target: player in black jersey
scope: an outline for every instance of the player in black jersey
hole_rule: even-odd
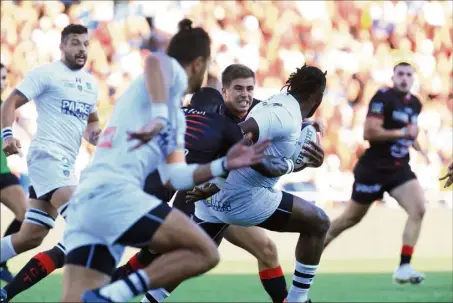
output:
[[[422,105],[419,99],[410,93],[413,82],[414,68],[406,62],[395,65],[392,79],[394,87],[380,89],[373,97],[370,102],[364,129],[364,139],[369,141],[370,146],[360,158],[354,169],[355,181],[353,185],[352,197],[342,215],[333,221],[325,241],[325,247],[343,231],[357,224],[364,217],[373,201],[382,199],[384,192],[388,192],[401,206],[409,214],[403,233],[403,244],[400,263],[394,273],[393,278],[396,283],[405,283],[420,284],[424,279],[424,275],[415,271],[410,264],[412,253],[420,232],[425,209],[425,198],[421,187],[409,164],[409,148],[412,147],[421,152],[420,146],[416,140],[418,132],[417,118],[421,111]]]
[[[221,94],[217,90],[210,88],[203,88],[200,92],[193,95],[190,105],[183,108],[186,116],[187,125],[185,138],[186,142],[186,163],[206,163],[223,155],[230,146],[242,139],[244,134],[237,123],[241,122],[251,108],[260,101],[253,98],[255,79],[254,72],[244,65],[234,64],[225,69],[222,79],[224,101]],[[248,251],[257,258],[260,276],[263,286],[274,302],[283,302],[287,295],[286,282],[278,258],[276,246],[267,236],[264,230],[257,227],[245,228],[237,226],[231,226],[224,231],[224,237],[230,242]],[[142,267],[151,262],[158,255],[150,253],[147,249],[143,249],[130,259],[127,264],[119,268],[113,276],[117,278]],[[155,172],[146,179],[145,191],[154,195],[164,201],[170,201],[176,192],[163,186],[160,180],[159,174]],[[190,216],[194,213],[194,203],[186,203],[186,191],[178,191],[172,206],[181,210]],[[165,289],[157,289],[149,292],[142,302],[160,302],[170,294]],[[215,234],[210,235],[215,239]]]

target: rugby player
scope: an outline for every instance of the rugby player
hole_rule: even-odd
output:
[[[13,123],[16,109],[34,99],[37,109],[37,132],[31,142],[27,157],[28,170],[31,181],[29,203],[30,207],[26,212],[24,221],[19,231],[1,239],[1,253],[0,258],[2,262],[31,249],[38,247],[54,224],[59,212],[64,218],[67,204],[77,184],[77,180],[74,170],[74,164],[80,148],[82,137],[95,146],[100,132],[96,107],[98,96],[98,86],[95,78],[83,69],[87,59],[88,35],[86,26],[70,24],[61,31],[61,59],[38,67],[27,73],[22,83],[13,91],[2,105],[1,118],[3,149],[7,156],[17,154],[20,148],[20,143],[14,136],[11,127]],[[63,266],[65,253],[64,245],[60,242],[50,250],[35,255],[20,271],[12,282],[2,289],[2,300],[11,299],[20,292],[35,284],[55,269]]]
[[[296,249],[296,267],[292,286],[286,298],[287,302],[307,302],[309,289],[316,272],[322,252],[324,239],[330,224],[330,220],[323,210],[311,203],[287,193],[282,192],[273,188],[280,176],[291,170],[291,164],[289,160],[286,166],[281,163],[271,176],[264,175],[251,168],[243,168],[230,173],[223,185],[222,190],[207,200],[196,203],[194,220],[212,235],[216,235],[229,225],[252,226],[258,226],[270,230],[280,232],[292,232],[300,234]],[[310,118],[315,112],[321,103],[326,84],[326,74],[316,67],[304,65],[291,74],[285,85],[286,91],[275,95],[255,106],[240,125],[244,132],[252,132],[254,142],[263,138],[270,138],[274,144],[265,152],[275,157],[290,158],[293,154],[300,136],[302,118]],[[322,160],[307,164],[314,167],[322,165]],[[318,150],[317,157],[323,159],[323,152]],[[303,150],[302,154],[307,154],[307,150]]]
[[[184,19],[179,24],[179,31],[171,40],[166,53],[150,54],[145,60],[144,73],[134,80],[117,102],[109,122],[101,137],[91,164],[81,175],[81,181],[68,208],[67,225],[64,238],[68,251],[64,271],[63,302],[124,302],[149,289],[165,287],[204,273],[216,265],[219,260],[217,249],[212,240],[184,214],[142,190],[147,175],[158,168],[163,183],[178,189],[186,189],[237,168],[249,166],[262,161],[264,151],[269,145],[269,139],[251,146],[246,146],[248,135],[228,151],[226,156],[205,165],[186,164],[184,154],[184,134],[186,126],[184,114],[180,108],[182,98],[187,90],[191,92],[199,90],[210,58],[210,38],[202,28],[192,28],[190,20]],[[113,272],[126,246],[148,247],[162,254],[156,261],[124,278],[109,284]]]
[[[7,165],[7,161],[6,156],[2,149],[0,151],[0,190],[1,194],[0,201],[14,213],[15,218],[6,229],[4,236],[8,236],[19,231],[22,224],[27,206],[27,200],[25,194],[20,185],[18,178],[13,174],[12,174]],[[8,283],[12,281],[13,277],[7,266],[6,262],[2,262],[0,265],[0,279]],[[1,86],[1,92],[2,94],[6,86],[7,69],[2,62],[0,66]],[[0,104],[4,101],[0,100]]]
[[[249,68],[240,64],[232,64],[226,68],[222,75],[223,94],[225,102],[219,92],[211,88],[204,88],[199,92],[193,95],[190,105],[184,108],[188,125],[185,133],[186,153],[186,162],[191,163],[205,163],[225,154],[229,147],[242,139],[243,133],[237,123],[243,120],[251,106],[256,105],[259,101],[253,98],[255,83],[255,73]],[[224,230],[224,237],[230,242],[248,251],[257,258],[260,278],[263,286],[274,302],[283,302],[287,295],[286,282],[278,258],[276,246],[263,230],[257,227],[244,228],[239,226],[230,226]],[[144,267],[159,256],[146,249],[142,249],[123,266],[116,271],[114,278],[121,276]],[[145,189],[148,193],[154,193],[164,201],[170,201],[175,192],[161,186],[157,172],[147,178]],[[179,191],[176,195],[173,206],[181,210],[190,217],[194,212],[194,203],[186,203],[186,191]],[[166,298],[173,289],[167,289],[150,290],[141,302],[160,302]],[[222,117],[219,113],[223,113]]]
[[[394,72],[392,77],[393,87],[380,89],[371,99],[364,128],[364,139],[369,141],[370,146],[359,159],[354,169],[355,180],[351,199],[342,214],[333,221],[325,242],[325,247],[345,230],[355,225],[361,221],[374,201],[382,199],[384,192],[388,192],[408,214],[408,218],[403,233],[400,263],[394,272],[393,279],[395,283],[405,283],[420,284],[424,279],[424,274],[415,271],[410,264],[412,255],[419,236],[425,211],[425,200],[423,191],[409,164],[409,149],[412,145],[416,150],[421,150],[416,138],[418,133],[417,118],[421,111],[422,105],[419,99],[410,92],[414,79],[414,69],[409,63],[401,62],[394,67]]]

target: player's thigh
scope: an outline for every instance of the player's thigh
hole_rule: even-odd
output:
[[[283,192],[282,199],[278,207],[272,215],[265,221],[257,225],[258,226],[272,231],[283,232],[296,232],[300,233],[311,232],[327,232],[330,225],[330,220],[326,213],[323,210],[312,203],[288,193]]]
[[[245,250],[257,258],[262,259],[264,254],[268,251],[270,246],[273,246],[273,242],[268,236],[265,230],[261,228],[257,227],[243,227],[231,225],[225,230],[224,238],[231,243]]]
[[[423,190],[417,178],[414,178],[390,190],[390,194],[401,206],[410,215],[419,217],[423,217],[425,210],[425,199]]]
[[[23,221],[26,209],[27,209],[27,199],[23,190],[21,186],[17,184],[14,184],[1,189],[1,194],[0,201],[13,212],[15,216],[18,220]]]
[[[352,199],[347,202],[342,214],[340,216],[341,219],[351,221],[355,223],[357,223],[365,216],[369,209],[371,205],[371,203],[367,203],[359,202],[353,199]]]
[[[58,209],[65,205],[71,198],[76,188],[76,186],[64,186],[55,190],[52,195],[50,199],[50,203],[57,209]],[[65,211],[60,210],[60,213],[63,213]]]
[[[28,199],[29,207],[26,212],[24,222],[21,227],[20,233],[21,237],[37,239],[45,237],[49,231],[51,229],[55,226],[55,222],[58,212],[51,204],[46,201],[39,200],[33,199]]]
[[[111,277],[104,273],[97,270],[78,265],[68,264],[64,266],[63,283],[63,289],[62,302],[82,302],[81,298],[82,294],[88,290],[98,288],[110,282]]]
[[[206,233],[179,210],[170,208],[167,203],[162,202],[142,217],[117,239],[115,243],[127,246],[140,247],[148,247],[158,253],[163,253],[177,249],[185,248],[194,249],[211,249],[216,246]]]

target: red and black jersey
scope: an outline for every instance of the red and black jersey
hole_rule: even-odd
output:
[[[383,88],[378,91],[370,101],[367,116],[377,117],[383,120],[383,127],[390,130],[403,128],[409,124],[417,124],[417,120],[422,108],[422,104],[418,98],[411,94],[404,94],[392,88]],[[374,167],[375,169],[388,170],[396,169],[401,166],[409,164],[409,149],[415,141],[411,139],[396,139],[398,140],[378,141],[370,141],[370,146],[360,158],[359,162],[365,165]]]

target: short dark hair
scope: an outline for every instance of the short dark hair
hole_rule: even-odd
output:
[[[403,61],[404,62],[400,62],[394,66],[393,71],[395,71],[397,67],[402,66],[408,66],[413,67],[410,63]]]
[[[203,28],[199,27],[192,28],[192,21],[188,19],[183,19],[178,23],[179,30],[172,38],[167,49],[167,54],[177,60],[182,65],[186,65],[192,62],[198,57],[209,58],[211,53],[210,44],[211,44],[211,40],[207,32]]]
[[[307,97],[315,92],[320,89],[324,90],[326,86],[326,77],[327,71],[323,72],[318,68],[314,66],[309,66],[305,64],[300,68],[296,68],[296,72],[292,73],[286,82],[285,86],[282,89],[287,86],[287,92],[295,94],[303,98]]]
[[[0,69],[3,68],[5,68],[5,65],[2,63],[0,63]]]
[[[72,34],[87,34],[88,32],[87,26],[86,28],[85,26],[78,24],[69,24],[69,25],[65,27],[61,33],[61,43],[64,43],[69,35]]]
[[[222,73],[222,86],[225,87],[229,87],[234,80],[242,78],[251,78],[251,77],[255,79],[255,73],[248,67],[242,64],[230,64]]]

